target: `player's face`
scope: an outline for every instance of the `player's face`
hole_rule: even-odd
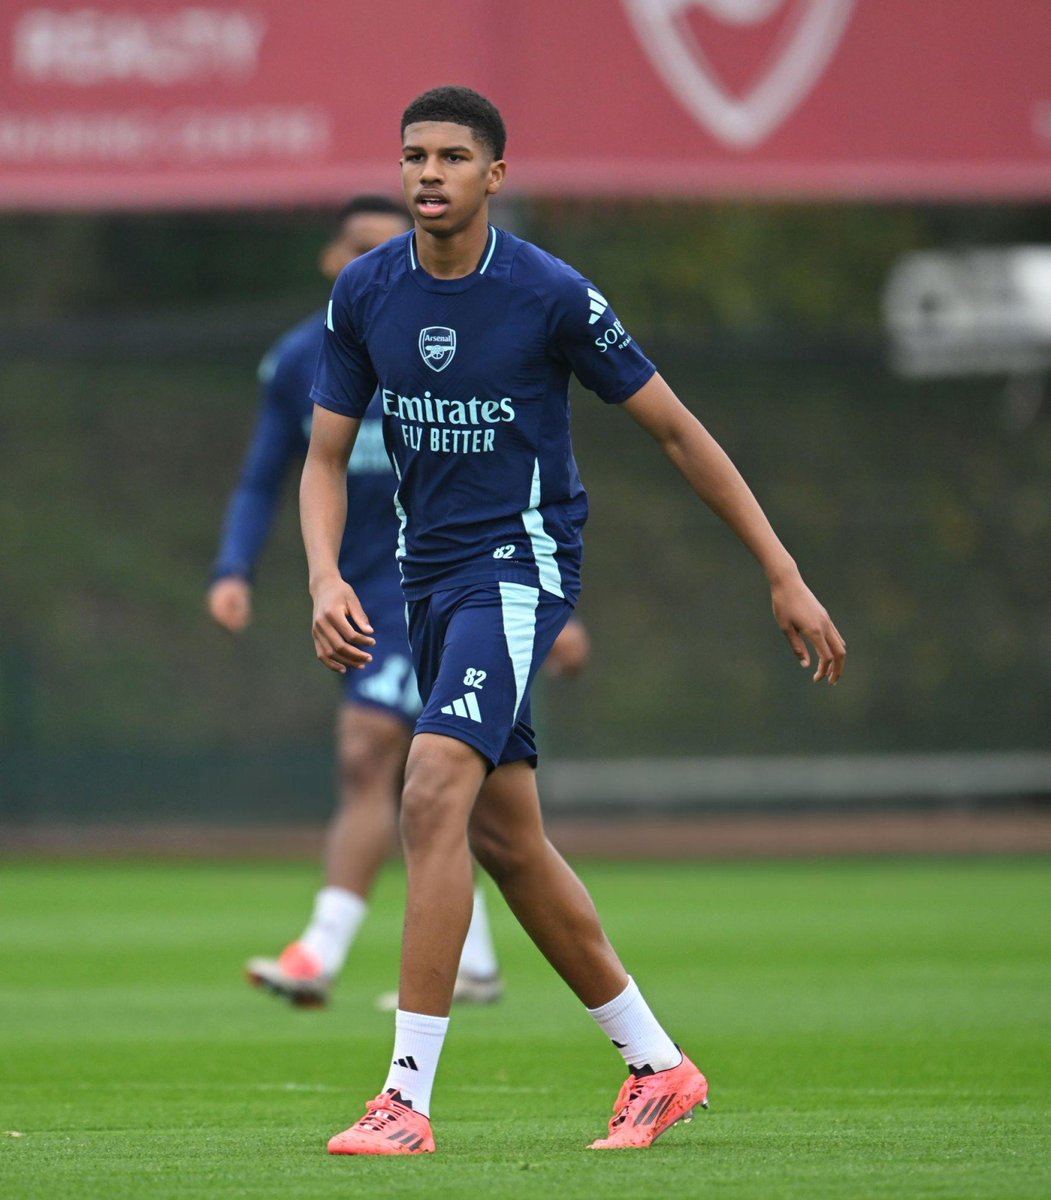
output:
[[[339,233],[326,247],[322,253],[321,268],[325,275],[334,280],[345,266],[358,257],[408,230],[409,224],[405,219],[395,214],[362,212],[353,215],[345,221]]]
[[[477,140],[470,129],[459,124],[440,122],[419,122],[406,127],[401,162],[405,199],[418,227],[440,237],[449,237],[478,221],[487,221],[487,199],[498,192],[503,181],[506,165],[503,160],[494,160],[489,150]]]

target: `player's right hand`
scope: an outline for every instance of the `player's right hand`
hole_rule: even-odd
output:
[[[209,613],[213,620],[222,627],[232,633],[241,633],[252,621],[252,588],[248,581],[240,577],[228,576],[215,581],[207,591],[206,604]]]
[[[544,665],[547,674],[555,678],[563,676],[572,678],[580,674],[589,659],[591,649],[590,638],[584,625],[576,618],[571,617],[556,639]]]
[[[338,673],[345,673],[348,668],[362,669],[373,658],[366,648],[375,644],[372,627],[352,587],[339,577],[320,583],[315,592],[312,632],[317,657],[328,668]]]

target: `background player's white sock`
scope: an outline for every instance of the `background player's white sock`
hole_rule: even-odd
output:
[[[351,944],[367,912],[367,903],[363,898],[342,888],[326,886],[317,893],[311,922],[299,940],[319,959],[326,974],[335,975],[341,970]]]
[[[383,1090],[396,1089],[404,1099],[410,1102],[415,1111],[429,1116],[431,1095],[439,1059],[450,1018],[408,1012],[398,1009],[396,1013],[395,1041],[391,1067]]]
[[[655,1018],[633,979],[629,977],[628,985],[622,993],[599,1008],[587,1010],[607,1034],[620,1052],[628,1066],[638,1068],[648,1065],[655,1072],[678,1066],[683,1056]]]
[[[491,934],[486,905],[484,890],[481,886],[475,886],[472,916],[460,960],[459,969],[462,973],[478,978],[488,979],[498,975],[499,967]]]

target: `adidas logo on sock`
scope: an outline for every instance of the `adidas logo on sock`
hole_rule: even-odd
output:
[[[481,723],[482,720],[477,698],[474,692],[468,692],[466,695],[441,708],[442,714],[453,715]]]
[[[595,324],[605,312],[608,307],[608,302],[602,294],[590,286],[587,290],[589,299],[589,305],[591,314],[589,318],[589,324]]]
[[[400,1066],[400,1067],[417,1071],[418,1067],[415,1060],[410,1054],[402,1058],[396,1058],[394,1061],[394,1065]]]

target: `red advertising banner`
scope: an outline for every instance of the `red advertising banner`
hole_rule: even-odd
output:
[[[0,11],[0,205],[6,208],[248,206],[332,201],[360,189],[396,191],[400,112],[419,91],[452,81],[478,87],[501,106],[509,127],[509,184],[531,194],[901,198],[1051,198],[1051,14],[1046,0],[447,0],[438,6],[425,0],[82,0],[78,3],[8,0]]]

